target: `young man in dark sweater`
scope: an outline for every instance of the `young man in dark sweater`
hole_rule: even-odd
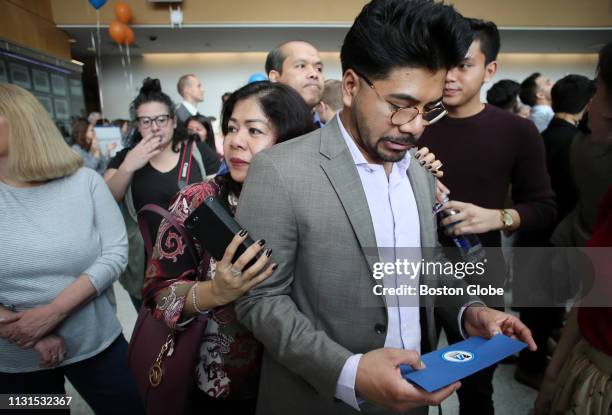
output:
[[[457,222],[450,230],[454,235],[477,233],[484,247],[500,247],[501,239],[500,230],[511,232],[520,229],[535,229],[551,224],[555,217],[555,205],[546,166],[543,142],[533,123],[509,112],[480,102],[481,86],[495,75],[497,68],[496,59],[500,45],[497,27],[493,23],[470,19],[474,40],[463,63],[447,72],[443,102],[448,110],[448,116],[426,129],[418,144],[428,147],[444,165],[444,183],[450,190],[451,199],[443,208],[457,210],[458,214],[441,222],[440,241],[447,246],[453,246],[453,242],[444,232],[444,225]],[[493,366],[461,381],[463,385],[458,391],[460,403],[460,414],[493,414],[492,379],[494,371]],[[467,283],[491,284],[496,287],[504,287],[505,264],[500,248],[487,248],[487,274]],[[483,298],[490,306],[503,307],[503,299],[497,297]],[[505,210],[505,201],[511,184],[513,206]],[[446,331],[450,343],[462,340],[460,334]]]

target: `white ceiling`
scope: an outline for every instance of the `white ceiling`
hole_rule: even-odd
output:
[[[292,39],[300,39],[310,41],[321,51],[339,51],[348,26],[334,25],[321,27],[269,25],[256,26],[232,25],[213,26],[204,26],[176,28],[153,26],[133,26],[136,42],[131,48],[131,53],[138,55],[145,53],[195,53],[218,52],[267,52],[280,43]],[[603,44],[612,40],[612,28],[556,28],[548,29],[500,28],[502,43],[502,53],[596,53]],[[90,26],[59,26],[75,41],[72,45],[73,56],[91,55],[91,37],[97,33],[97,28]],[[100,29],[102,54],[119,54],[118,46],[108,36],[107,28],[103,26]]]

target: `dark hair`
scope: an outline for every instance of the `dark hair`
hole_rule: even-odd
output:
[[[487,92],[486,98],[488,103],[494,106],[504,109],[509,110],[513,108],[517,101],[516,100],[521,86],[516,81],[505,79],[507,80],[501,80],[494,84]]]
[[[522,102],[527,105],[532,106],[536,105],[537,98],[536,95],[538,91],[538,86],[536,80],[542,75],[538,72],[535,72],[528,77],[521,83],[520,88],[519,96]]]
[[[485,65],[487,65],[491,62],[496,60],[500,49],[500,37],[497,26],[492,21],[484,21],[479,19],[467,18],[468,21],[473,32],[474,37],[473,41],[480,41],[480,49],[485,56]]]
[[[111,125],[117,127],[122,128],[124,124],[128,123],[128,125],[130,121],[125,119],[121,119],[120,118],[112,120]]]
[[[258,100],[260,108],[272,124],[277,135],[274,145],[302,135],[314,130],[314,126],[311,109],[300,95],[293,88],[281,83],[272,83],[268,81],[259,81],[248,84],[233,92],[223,107],[221,118],[222,133],[228,135],[228,124],[237,103],[246,99],[254,97]],[[229,210],[227,194],[231,192],[239,196],[242,185],[234,181],[229,173],[223,177],[228,182],[219,196],[219,201]]]
[[[92,143],[87,141],[86,135],[87,131],[90,126],[89,122],[84,119],[76,119],[71,126],[72,130],[72,135],[71,135],[73,143],[79,145],[82,149],[86,151],[90,151]]]
[[[589,101],[595,93],[596,89],[595,82],[584,76],[571,74],[559,80],[555,83],[551,91],[552,104],[552,108],[555,113],[564,112],[562,113],[576,114],[584,110]]]
[[[137,110],[141,105],[152,102],[157,102],[166,106],[168,113],[173,120],[175,117],[175,105],[169,96],[162,91],[159,80],[148,77],[144,80],[137,97],[130,103],[130,115],[133,121],[137,121]],[[187,136],[186,131],[182,123],[177,123],[172,139],[172,149],[178,153],[180,143],[185,140]],[[131,146],[136,145],[142,138],[140,132],[136,130],[131,141]]]
[[[187,118],[184,124],[186,128],[191,121],[195,121],[200,123],[206,131],[206,137],[205,141],[207,145],[216,151],[215,138],[211,122],[208,118],[200,114],[196,114]]]
[[[269,52],[266,58],[265,67],[265,71],[267,76],[273,69],[281,74],[284,61],[287,57],[282,51],[283,47],[290,43],[297,42],[305,43],[310,45],[314,47],[311,43],[303,40],[290,40],[282,43]]]
[[[277,46],[272,50],[268,54],[266,58],[265,65],[265,71],[267,75],[273,70],[278,71],[276,72],[282,73],[282,69],[283,63],[287,56],[281,51],[282,47],[292,41],[287,41]]]
[[[612,93],[612,42],[609,42],[600,50],[597,68],[597,75],[603,82],[609,94]]]
[[[384,79],[392,69],[404,66],[427,68],[432,71],[444,68],[449,69],[457,65],[463,60],[472,40],[472,33],[468,23],[453,7],[429,0],[373,0],[363,8],[345,37],[341,50],[342,72],[352,68],[373,79]]]
[[[248,84],[235,91],[226,102],[223,109],[221,126],[224,135],[228,135],[228,124],[235,107],[238,102],[251,97],[256,97],[263,112],[273,125],[277,135],[275,145],[295,137],[303,135],[313,130],[314,126],[311,110],[300,95],[292,88],[280,83],[273,83],[269,81],[260,81]]]

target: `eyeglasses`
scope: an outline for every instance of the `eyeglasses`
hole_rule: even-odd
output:
[[[441,102],[437,103],[434,107],[426,111],[421,111],[417,108],[408,106],[404,107],[397,106],[380,95],[376,89],[372,81],[371,81],[364,75],[354,69],[352,70],[365,81],[368,86],[376,93],[378,97],[386,102],[394,108],[394,109],[390,117],[391,123],[396,126],[400,126],[412,122],[420,113],[422,116],[424,121],[429,125],[433,124],[443,118],[448,112]]]
[[[154,117],[136,117],[139,127],[143,128],[147,128],[151,127],[152,123],[155,123],[158,127],[162,128],[167,125],[170,118],[170,114],[164,114]]]

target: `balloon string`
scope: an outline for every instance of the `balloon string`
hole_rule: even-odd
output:
[[[126,87],[129,88],[129,80],[127,70],[126,62],[125,58],[123,54],[123,48],[121,44],[119,43],[118,42],[118,47],[120,52],[122,68],[123,68],[124,76],[126,84]]]
[[[126,43],[126,53],[128,65],[129,73],[129,81],[130,93],[133,89],[133,75],[131,65],[130,48],[129,44]]]
[[[104,104],[102,88],[101,84],[102,80],[101,49],[100,19],[99,11],[100,10],[96,9],[96,17],[97,39],[97,46],[94,41],[93,34],[92,32],[92,46],[96,52],[96,62],[95,60],[96,73],[98,80],[98,88],[100,103],[100,112],[103,118],[104,110]]]

